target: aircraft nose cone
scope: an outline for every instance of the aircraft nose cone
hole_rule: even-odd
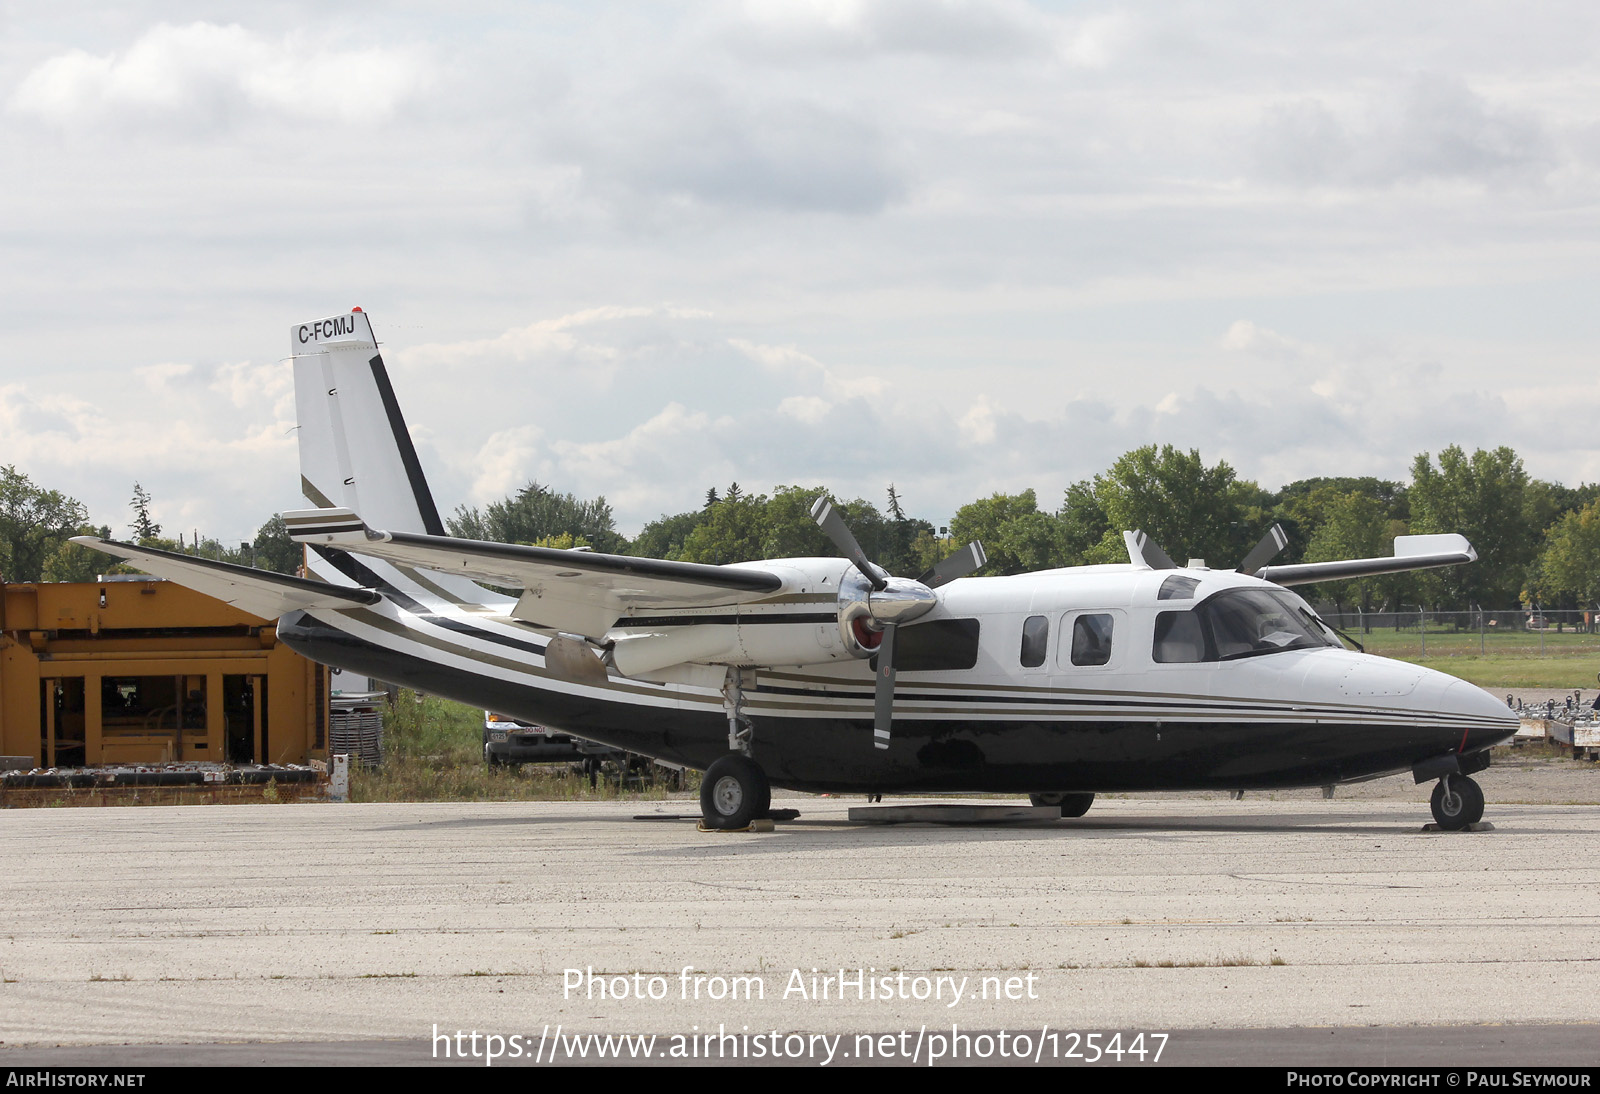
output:
[[[1456,680],[1445,689],[1444,698],[1446,709],[1460,714],[1482,718],[1499,723],[1514,733],[1519,723],[1518,716],[1506,706],[1504,702],[1482,688],[1464,681]]]
[[[1465,729],[1465,741],[1460,750],[1470,752],[1499,743],[1514,735],[1519,725],[1519,718],[1504,703],[1483,689],[1465,681],[1451,679],[1442,689],[1438,710],[1455,719],[1472,722]]]
[[[1427,709],[1435,710],[1443,725],[1451,726],[1450,734],[1459,734],[1454,750],[1471,753],[1498,744],[1517,733],[1517,715],[1506,709],[1506,704],[1472,683],[1429,670],[1426,685],[1418,689],[1418,699],[1426,699]]]

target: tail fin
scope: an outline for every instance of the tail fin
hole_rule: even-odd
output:
[[[365,313],[357,308],[350,313],[291,326],[290,337],[294,366],[302,492],[317,507],[353,509],[373,528],[446,535]]]

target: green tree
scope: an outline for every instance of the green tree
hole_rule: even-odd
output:
[[[1062,506],[1057,515],[1061,525],[1065,563],[1071,565],[1083,564],[1094,561],[1112,561],[1099,558],[1097,552],[1112,530],[1106,512],[1095,492],[1095,483],[1091,480],[1083,480],[1067,488]],[[1117,541],[1118,560],[1125,560],[1118,537]]]
[[[770,500],[765,507],[763,540],[758,554],[752,557],[769,558],[807,557],[836,555],[836,550],[810,515],[810,510],[818,498],[830,493],[825,487],[805,487],[792,485],[776,487]],[[841,514],[854,527],[844,506],[840,504]]]
[[[932,564],[924,562],[919,546],[924,537],[933,538],[934,528],[929,521],[907,516],[895,487],[891,482],[887,491],[888,505],[882,519],[882,532],[875,561],[892,574],[914,577],[926,571]]]
[[[1424,595],[1442,607],[1464,609],[1474,605],[1494,608],[1515,606],[1539,551],[1541,529],[1528,524],[1525,511],[1529,480],[1519,457],[1510,447],[1475,451],[1469,458],[1459,446],[1450,446],[1439,453],[1437,469],[1428,453],[1419,454],[1413,462],[1413,482],[1409,492],[1413,533],[1422,534],[1457,532],[1465,535],[1479,553],[1478,563],[1432,571],[1423,577]]]
[[[626,542],[616,531],[611,509],[603,496],[588,500],[580,499],[571,493],[558,493],[536,482],[530,482],[515,495],[490,504],[482,510],[460,506],[447,522],[451,534],[459,537],[506,543],[532,544],[544,538],[569,534],[601,552],[617,552]]]
[[[684,542],[693,531],[708,520],[711,506],[705,508],[670,516],[664,515],[646,525],[638,536],[626,548],[626,553],[639,557],[676,560],[681,559]]]
[[[1065,550],[1060,523],[1055,517],[1038,511],[1035,492],[1030,488],[1015,496],[997,493],[964,506],[958,510],[949,528],[956,547],[976,539],[983,544],[989,563],[980,573],[994,575],[1018,574],[1063,565]]]
[[[303,548],[290,539],[286,526],[280,514],[274,514],[258,530],[253,545],[253,561],[255,566],[285,574],[295,574],[303,562]]]
[[[59,492],[40,488],[11,464],[0,468],[0,574],[10,581],[29,582],[41,580],[45,562],[60,550],[64,542],[85,526],[88,511],[80,502]]]
[[[839,552],[811,515],[811,509],[819,497],[832,495],[825,487],[778,486],[764,508],[765,534],[759,558],[820,557],[836,556]],[[832,498],[835,507],[870,559],[891,573],[902,573],[894,556],[894,536],[888,521],[871,503],[859,498],[848,501]]]
[[[1213,566],[1234,566],[1265,530],[1268,498],[1255,483],[1239,479],[1226,461],[1207,468],[1196,449],[1185,453],[1171,446],[1148,445],[1123,454],[1106,473],[1096,476],[1088,492],[1104,517],[1105,529],[1099,544],[1086,553],[1089,561],[1110,562],[1126,560],[1122,531],[1141,529],[1180,564],[1188,557],[1204,558]],[[1069,508],[1073,513],[1067,529],[1077,535],[1098,521],[1080,483],[1075,504],[1069,490]]]
[[[1281,564],[1308,560],[1307,547],[1316,536],[1331,506],[1349,494],[1358,494],[1379,507],[1389,521],[1403,524],[1410,519],[1407,487],[1402,483],[1370,477],[1310,477],[1290,483],[1271,498],[1272,510],[1270,519],[1283,527],[1288,539],[1285,549],[1274,561]]]
[[[1357,492],[1338,493],[1334,487],[1324,486],[1307,496],[1320,499],[1316,530],[1304,552],[1304,561],[1315,562],[1380,557],[1392,554],[1393,538],[1402,525],[1390,519],[1381,500],[1369,493]],[[1377,601],[1394,588],[1392,578],[1405,575],[1391,575],[1387,578],[1370,578],[1353,581],[1327,582],[1314,587],[1318,596],[1334,601],[1342,613],[1345,603],[1354,598],[1365,612],[1372,612]]]
[[[712,564],[725,564],[762,559],[767,532],[765,513],[767,502],[765,496],[744,494],[734,484],[720,501],[705,511],[707,519],[692,530],[685,538],[680,557],[684,561]]]
[[[44,561],[41,570],[41,580],[56,582],[89,582],[97,580],[102,573],[126,572],[115,559],[95,550],[62,540]],[[97,527],[87,524],[75,529],[74,535],[95,536],[104,539],[110,538],[111,532],[109,525]]]
[[[162,526],[151,518],[149,510],[152,499],[151,495],[136,481],[133,496],[129,503],[134,513],[134,519],[131,528],[135,542],[139,543],[159,537]]]
[[[1576,511],[1567,513],[1548,529],[1544,551],[1541,559],[1540,574],[1545,587],[1552,592],[1571,594],[1585,610],[1600,603],[1600,501],[1595,501]]]

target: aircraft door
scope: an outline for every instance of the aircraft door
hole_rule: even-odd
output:
[[[1060,619],[1056,663],[1056,675],[1068,680],[1085,678],[1099,674],[1119,672],[1128,662],[1129,638],[1126,613],[1119,609],[1085,609],[1064,613]]]

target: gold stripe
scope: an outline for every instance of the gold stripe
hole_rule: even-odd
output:
[[[303,496],[312,501],[320,508],[341,508],[333,503],[302,474],[301,479],[301,487]]]
[[[439,639],[416,628],[375,613],[363,612],[358,620],[391,635],[413,641],[431,648],[465,657],[471,660],[542,679],[555,680],[561,679],[528,662],[520,662]],[[708,704],[721,707],[721,696],[701,697],[670,691],[665,685],[617,684],[609,681],[604,685],[579,685],[592,687],[600,686],[609,691]],[[390,652],[406,653],[410,651],[396,651],[383,646]],[[356,618],[356,613],[348,612],[343,614]]]

